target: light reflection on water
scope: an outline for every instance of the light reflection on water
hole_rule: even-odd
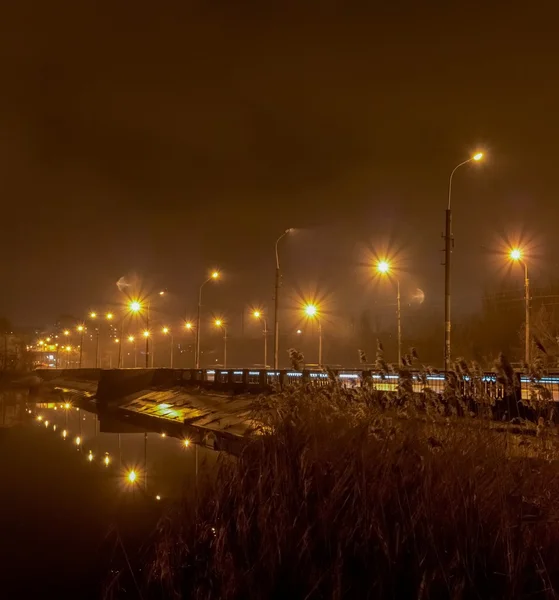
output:
[[[174,437],[165,435],[164,431],[147,433],[147,440],[144,432],[125,424],[121,426],[112,419],[109,428],[111,433],[101,431],[101,424],[96,414],[72,407],[66,409],[64,403],[26,404],[27,415],[32,427],[46,427],[50,435],[58,437],[61,444],[67,444],[69,452],[81,452],[85,469],[98,468],[118,476],[121,486],[138,487],[154,497],[158,496],[162,499],[176,498],[182,495],[193,494],[196,487],[196,471],[200,481],[215,470],[218,453]],[[119,433],[111,431],[130,430],[138,431],[134,433]],[[131,470],[136,475],[129,479]],[[147,483],[145,477],[147,471]]]

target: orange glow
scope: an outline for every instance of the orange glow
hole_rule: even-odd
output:
[[[518,248],[513,248],[512,250],[511,248],[509,255],[511,259],[515,261],[519,261],[522,259],[523,255],[522,251]]]

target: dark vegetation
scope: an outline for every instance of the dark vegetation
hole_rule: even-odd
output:
[[[322,388],[297,387],[260,400],[255,416],[261,424],[259,433],[238,459],[222,456],[217,479],[200,490],[197,500],[179,505],[160,523],[151,571],[150,593],[166,597],[207,599],[276,598],[554,598],[559,588],[559,477],[555,429],[549,421],[549,400],[535,387],[529,403],[519,402],[515,374],[502,356],[495,368],[506,395],[498,423],[494,420],[497,403],[484,390],[474,366],[459,361],[442,398],[425,387],[421,393],[412,393],[408,369],[415,362],[412,352],[397,394],[380,393],[369,383],[358,389],[346,389],[333,383]],[[531,409],[537,423],[511,422],[513,405]]]

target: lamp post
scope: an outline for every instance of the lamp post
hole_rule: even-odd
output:
[[[401,305],[400,284],[399,279],[396,279],[397,289],[397,343],[398,363],[399,367],[402,366],[402,346],[401,323]],[[378,273],[389,276],[391,269],[391,267],[389,262],[385,260],[378,261],[377,268]]]
[[[279,260],[278,245],[282,238],[294,230],[290,228],[280,235],[276,241],[275,246],[275,254],[276,262],[275,279],[274,302],[274,369],[278,370],[279,358],[279,323],[278,319],[279,301],[279,290],[281,283],[280,263]]]
[[[68,353],[66,357],[66,367],[68,370],[69,366],[69,346],[65,346],[65,351],[66,349]],[[70,334],[70,331],[65,329],[63,333],[66,339],[66,344],[68,343],[68,339]]]
[[[133,349],[134,347],[134,368],[137,368],[137,345],[135,336],[130,335],[128,338],[128,341],[134,344]]]
[[[170,335],[171,344],[170,353],[170,368],[173,369],[174,355],[174,340],[173,335],[169,328],[167,327],[163,327],[162,331],[164,335]]]
[[[84,325],[78,325],[77,330],[80,334],[80,344],[79,363],[79,367],[81,370],[82,366],[83,346],[83,342],[84,332],[85,328]]]
[[[444,359],[445,371],[450,370],[451,348],[451,257],[453,244],[452,229],[451,198],[453,176],[457,169],[473,161],[480,161],[483,157],[483,153],[479,152],[470,158],[460,163],[452,170],[449,181],[448,204],[446,211],[445,228],[445,233],[444,237],[445,241],[445,319],[445,344]]]
[[[255,310],[253,313],[253,317],[263,321],[264,328],[263,332],[264,338],[264,367],[268,369],[267,358],[267,337],[268,333],[267,320],[261,311]]]
[[[511,250],[509,255],[512,261],[519,263],[524,266],[524,280],[525,302],[525,362],[528,369],[530,362],[530,349],[531,345],[530,334],[530,291],[527,262],[523,258],[523,253],[518,247]]]
[[[201,317],[202,295],[202,290],[205,285],[209,282],[213,280],[217,280],[219,277],[219,271],[213,271],[208,279],[205,280],[201,285],[199,289],[199,295],[197,313],[196,340],[196,347],[195,356],[196,368],[199,369],[200,367],[200,333]]]
[[[147,329],[143,331],[143,336],[145,340],[145,369],[149,368],[149,341],[150,333],[148,329]]]
[[[318,356],[318,364],[320,368],[322,365],[322,328],[320,319],[318,317],[318,309],[316,305],[312,304],[308,304],[304,307],[304,311],[307,316],[312,319],[316,319],[318,326],[319,341]]]
[[[227,367],[227,331],[225,323],[220,319],[216,319],[214,324],[218,327],[223,329],[224,335],[224,347],[223,368],[226,369]]]

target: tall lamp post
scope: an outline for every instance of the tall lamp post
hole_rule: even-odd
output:
[[[450,367],[451,351],[451,257],[453,244],[452,227],[451,202],[452,184],[454,173],[461,167],[473,161],[480,161],[483,157],[483,153],[479,152],[459,164],[452,170],[449,181],[448,200],[448,205],[446,210],[445,229],[445,233],[444,237],[445,241],[445,320],[445,344],[444,359],[445,371],[449,371]]]
[[[81,370],[82,366],[83,346],[84,331],[85,329],[84,325],[81,324],[77,326],[77,330],[80,334],[80,344],[79,363],[79,367]]]
[[[268,333],[267,320],[261,311],[255,310],[253,313],[253,317],[263,321],[264,328],[263,332],[264,338],[264,367],[266,368],[268,367],[267,360],[267,339]]]
[[[312,304],[307,304],[304,308],[305,315],[312,319],[316,319],[318,326],[319,341],[318,354],[318,366],[321,367],[322,365],[322,329],[321,322],[319,318],[319,312],[317,306]]]
[[[199,289],[199,295],[197,313],[196,340],[196,347],[195,356],[196,368],[199,369],[200,367],[200,333],[201,317],[202,295],[202,290],[205,285],[209,282],[213,280],[217,280],[219,277],[219,271],[213,271],[208,279],[205,280],[201,285]]]
[[[401,323],[401,305],[400,284],[399,279],[396,279],[397,289],[397,337],[398,359],[398,365],[401,366],[402,364],[402,346]],[[385,260],[382,260],[378,262],[376,269],[380,274],[390,276],[391,267],[389,262]]]
[[[173,369],[174,357],[174,341],[173,334],[169,328],[167,327],[163,327],[162,331],[164,335],[169,335],[170,337],[171,342],[170,355],[170,368]]]
[[[278,319],[279,301],[279,290],[281,283],[281,277],[278,247],[279,242],[288,234],[293,231],[293,228],[289,228],[280,235],[276,241],[275,246],[276,269],[275,274],[274,306],[274,369],[277,370],[279,362],[279,323]]]
[[[226,369],[227,367],[227,331],[225,323],[220,319],[216,319],[215,322],[216,327],[222,328],[224,333],[224,349],[223,368]]]
[[[525,361],[527,368],[530,364],[530,350],[531,346],[530,333],[530,289],[527,263],[523,258],[523,253],[518,247],[511,250],[509,255],[512,260],[519,263],[524,266],[524,280],[525,302]]]
[[[133,343],[134,355],[134,368],[137,368],[137,347],[136,340],[135,336],[131,335],[128,337],[128,341],[132,343]]]

